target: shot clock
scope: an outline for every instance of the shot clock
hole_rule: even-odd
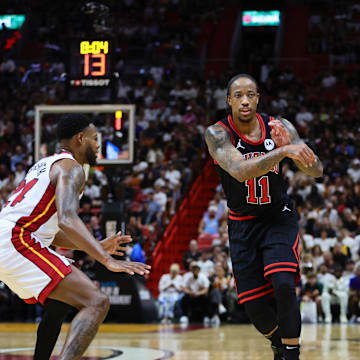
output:
[[[100,101],[106,101],[111,99],[114,82],[112,64],[112,55],[113,39],[97,38],[98,39],[90,38],[86,39],[82,39],[74,39],[70,41],[69,52],[68,72],[67,80],[69,100],[84,102],[89,101],[94,102],[94,98]],[[90,89],[97,89],[96,93]]]

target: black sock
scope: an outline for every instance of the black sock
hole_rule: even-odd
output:
[[[299,360],[300,352],[300,345],[288,345],[284,344],[284,351],[285,359],[288,360]]]
[[[44,311],[42,319],[38,326],[37,333],[36,348],[35,346],[34,360],[45,360],[49,359],[54,348],[59,334],[61,330],[62,323],[65,319],[69,311],[72,307],[66,304],[52,299],[49,303],[44,306]]]

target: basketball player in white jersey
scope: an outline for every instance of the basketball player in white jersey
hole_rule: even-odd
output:
[[[110,271],[144,275],[149,272],[150,266],[140,263],[122,261],[114,259],[89,232],[84,224],[78,216],[79,198],[85,183],[84,164],[95,165],[98,148],[96,127],[84,116],[76,115],[61,119],[58,126],[58,136],[62,148],[61,153],[40,160],[29,170],[24,180],[10,197],[6,207],[0,212],[0,279],[13,291],[28,303],[45,302],[47,298],[62,301],[80,310],[72,322],[60,355],[61,360],[80,359],[94,337],[109,308],[109,299],[91,281],[86,275],[69,263],[66,259],[49,248],[50,244],[63,247],[83,250],[102,264]]]

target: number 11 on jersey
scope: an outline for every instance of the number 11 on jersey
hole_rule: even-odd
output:
[[[246,185],[248,190],[247,201],[250,204],[257,204],[261,205],[270,203],[271,202],[271,198],[269,188],[269,180],[268,176],[263,176],[258,179],[256,178],[252,178],[245,181],[245,185]],[[258,193],[260,187],[260,195],[259,197]]]

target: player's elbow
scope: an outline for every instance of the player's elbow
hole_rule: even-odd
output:
[[[323,176],[323,168],[322,166],[318,166],[320,167],[316,168],[316,170],[313,175],[316,178],[318,178]]]
[[[237,180],[237,181],[242,182],[246,181],[249,178],[247,178],[245,173],[243,170],[242,166],[234,165],[230,167],[230,171],[229,172],[231,176]]]
[[[78,217],[77,214],[70,213],[66,213],[64,214],[59,214],[58,217],[58,224],[59,228],[65,232],[69,231],[69,230],[74,228],[74,220]]]

